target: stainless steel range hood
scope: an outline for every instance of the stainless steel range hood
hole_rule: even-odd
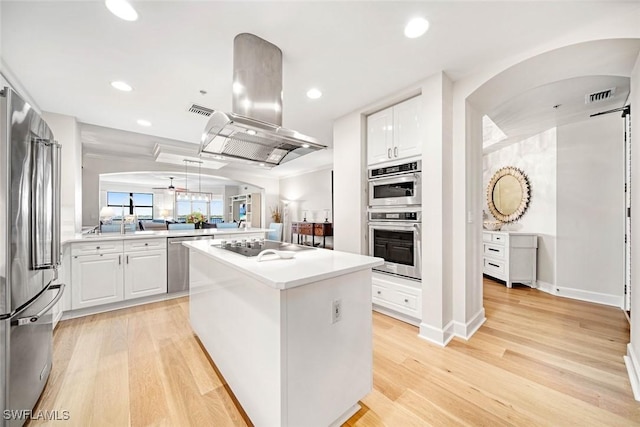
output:
[[[234,41],[233,101],[232,106],[233,114],[215,110],[211,115],[204,132],[200,148],[200,154],[218,159],[230,159],[247,160],[269,166],[276,166],[304,155],[325,148],[316,139],[282,127],[282,52],[278,47],[252,34],[243,33],[236,36]]]

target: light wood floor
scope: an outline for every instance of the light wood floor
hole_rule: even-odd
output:
[[[629,338],[629,327],[622,310],[552,296],[526,287],[508,288],[485,278],[484,304],[488,320],[469,342],[455,339],[443,349],[418,338],[416,328],[374,312],[374,390],[361,402],[363,408],[347,422],[349,426],[397,426],[454,425],[619,426],[640,425],[640,403],[634,400],[622,358]],[[66,426],[211,426],[246,425],[228,392],[197,343],[188,323],[188,299],[181,299],[61,322],[54,335],[54,365],[48,385],[37,409],[70,411],[71,420],[56,423]],[[43,425],[35,421],[30,425]]]

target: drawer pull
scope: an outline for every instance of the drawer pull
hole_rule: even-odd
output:
[[[489,247],[489,251],[498,252],[500,251],[498,249],[490,248]]]
[[[145,242],[145,246],[148,246],[150,244],[146,243]]]
[[[380,295],[381,293],[380,289],[379,291],[378,289],[377,294]]]
[[[498,268],[501,266],[488,262],[490,263],[487,263],[491,266]]]
[[[99,250],[100,248],[100,246],[98,246],[97,245],[96,250]]]
[[[406,303],[410,302],[409,301],[409,300],[405,298],[404,301]]]

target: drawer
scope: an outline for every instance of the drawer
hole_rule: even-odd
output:
[[[506,251],[505,247],[500,245],[490,244],[485,243],[483,246],[483,255],[489,257],[497,258],[501,259],[505,259],[505,255]]]
[[[102,254],[122,252],[123,248],[123,244],[122,240],[109,240],[105,241],[97,241],[77,243],[73,243],[71,247],[71,256],[92,255],[97,255]]]
[[[314,229],[314,234],[317,236],[332,236],[333,233],[331,224],[315,224]]]
[[[487,258],[483,258],[483,269],[485,273],[492,274],[490,273],[505,274],[505,262],[503,261],[492,259]]]
[[[306,224],[300,223],[298,225],[298,229],[301,234],[306,234],[311,235],[313,231],[313,224],[310,223]]]
[[[422,313],[421,290],[416,288],[385,280],[376,280],[375,277],[372,286],[372,299],[374,303],[379,305],[414,317],[420,319]]]
[[[483,232],[483,242],[491,242],[492,240],[492,235],[491,233]]]
[[[131,251],[158,250],[156,249],[166,249],[166,238],[156,238],[152,239],[130,239],[124,241],[124,250],[128,252]]]
[[[493,234],[492,236],[492,240],[490,240],[494,243],[500,243],[504,244],[506,241],[507,240],[507,236],[503,234]]]

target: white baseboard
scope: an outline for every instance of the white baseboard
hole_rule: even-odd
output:
[[[458,322],[454,322],[454,330],[455,336],[462,338],[468,341],[482,325],[486,321],[485,312],[484,308],[481,308],[476,315],[472,317],[472,319],[465,324]]]
[[[114,303],[74,310],[65,311],[62,315],[61,320],[66,320],[96,314],[147,304],[162,301],[169,300],[189,295],[189,291],[179,291],[181,292],[164,293],[136,299],[122,301]]]
[[[637,401],[640,401],[640,383],[639,379],[640,369],[640,365],[633,349],[633,348],[630,342],[627,346],[627,354],[624,359],[628,374],[634,396]]]
[[[537,288],[542,291],[554,295],[589,302],[622,308],[623,308],[624,296],[595,292],[572,288],[563,287],[540,281],[537,281]]]
[[[555,286],[553,284],[546,282],[538,280],[537,280],[535,288],[536,288],[544,292],[548,293],[552,295],[557,295]]]
[[[420,323],[419,337],[426,340],[439,346],[444,347],[448,344],[455,335],[454,330],[454,322],[450,321],[444,328],[440,329],[424,323]]]
[[[392,317],[415,326],[420,326],[420,320],[402,313],[386,308],[377,304],[373,303],[372,306],[373,310],[381,313],[387,316]]]

